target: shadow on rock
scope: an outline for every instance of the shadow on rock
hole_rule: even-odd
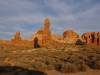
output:
[[[6,66],[0,66],[0,75],[47,75],[47,74],[43,72],[30,70],[19,67],[14,66],[16,67]]]

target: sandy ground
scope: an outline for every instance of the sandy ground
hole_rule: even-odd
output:
[[[47,74],[50,75],[100,75],[100,70],[90,70],[86,72],[84,72],[72,73],[68,73],[64,74],[66,73],[62,73],[55,71],[48,71]]]

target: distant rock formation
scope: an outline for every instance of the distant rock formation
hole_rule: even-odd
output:
[[[65,31],[64,31],[63,35],[63,39],[67,42],[65,43],[71,44],[75,44],[76,42],[79,38],[79,36],[75,31],[71,30],[67,30]]]
[[[21,33],[20,32],[16,32],[14,36],[11,41],[12,41],[13,44],[20,44],[22,40],[21,35]]]
[[[84,40],[85,44],[94,45],[99,46],[100,44],[100,32],[87,32],[82,35],[82,39]]]
[[[11,44],[13,45],[20,46],[32,46],[32,41],[27,40],[23,40],[21,36],[21,33],[18,31],[17,31],[14,36],[11,40]]]
[[[2,46],[5,47],[9,45],[24,46],[26,47],[29,46],[27,47],[31,46],[35,48],[39,48],[43,47],[48,48],[62,48],[68,44],[83,45],[83,44],[88,45],[86,44],[91,45],[93,45],[100,46],[100,32],[87,32],[82,35],[81,34],[81,38],[78,33],[77,33],[73,30],[67,30],[63,32],[62,37],[61,35],[59,36],[52,33],[51,32],[50,26],[51,26],[50,20],[47,18],[45,20],[44,18],[43,24],[43,28],[40,29],[36,31],[34,35],[32,35],[32,39],[26,40],[21,37],[21,32],[17,31],[13,37],[10,41],[4,40],[0,40],[0,45],[4,45]]]

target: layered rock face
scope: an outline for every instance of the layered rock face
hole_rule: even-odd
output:
[[[67,30],[65,31],[64,31],[63,35],[63,39],[67,42],[65,43],[72,44],[77,43],[75,42],[79,39],[79,35],[75,32],[72,30]]]
[[[82,38],[86,45],[87,44],[91,45],[89,44],[93,45],[100,46],[100,32],[87,32],[83,34],[82,37]]]

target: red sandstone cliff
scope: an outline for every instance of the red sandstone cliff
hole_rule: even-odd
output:
[[[100,46],[100,32],[85,32],[87,33],[83,33],[82,38],[86,44],[94,45],[99,46]]]

